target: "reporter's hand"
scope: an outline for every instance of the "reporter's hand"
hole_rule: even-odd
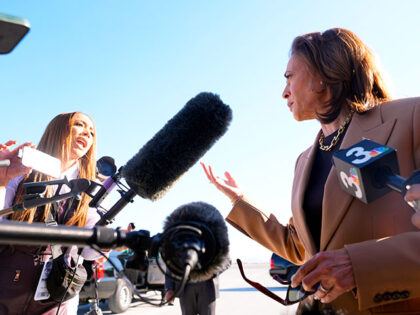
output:
[[[414,184],[416,185],[411,185],[410,189],[408,189],[406,194],[405,196],[405,200],[408,202],[419,200],[420,200],[420,184]],[[412,217],[411,222],[412,220],[413,225],[420,229],[420,212],[416,212]]]
[[[202,162],[200,162],[208,179],[209,179],[211,183],[215,185],[217,189],[218,189],[222,192],[233,202],[243,197],[243,194],[237,184],[233,177],[227,171],[224,173],[225,177],[224,179],[213,175],[212,169],[210,165],[206,165]]]
[[[21,145],[10,151],[10,147],[16,144],[16,141],[9,141],[4,144],[0,144],[0,160],[10,160],[10,165],[7,167],[0,168],[0,186],[6,186],[11,179],[15,177],[23,174],[27,174],[31,171],[31,167],[26,167],[22,165],[21,160],[17,155],[19,150],[25,146],[28,146],[34,148],[36,147],[33,144],[28,142]]]
[[[346,249],[342,248],[337,250],[331,250],[318,253],[300,267],[292,278],[292,286],[295,287],[302,283],[304,290],[309,291],[313,291],[316,284],[320,284],[315,294],[315,299],[319,299],[323,303],[329,303],[344,293],[349,291],[356,287],[351,261]]]
[[[170,290],[172,289],[168,290],[167,291],[165,295],[164,300],[170,302],[168,303],[173,303],[175,299],[174,294],[174,290]]]

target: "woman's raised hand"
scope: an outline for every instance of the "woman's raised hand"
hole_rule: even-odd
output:
[[[212,169],[210,165],[206,165],[202,162],[200,162],[209,181],[216,186],[216,188],[223,192],[233,203],[238,199],[242,198],[243,196],[242,192],[238,186],[234,178],[227,171],[224,173],[225,177],[224,179],[214,175]]]
[[[28,173],[31,171],[31,167],[26,167],[22,164],[22,160],[18,156],[18,151],[25,146],[28,146],[33,148],[35,147],[32,143],[28,142],[21,145],[13,149],[10,148],[17,143],[16,141],[12,140],[4,144],[0,144],[0,160],[9,160],[11,164],[7,167],[0,168],[0,186],[6,186],[9,180],[19,175]]]

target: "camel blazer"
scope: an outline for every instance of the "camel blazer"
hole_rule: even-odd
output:
[[[324,251],[346,247],[351,260],[356,284],[356,290],[344,294],[331,303],[332,308],[345,310],[350,314],[420,314],[420,232],[411,223],[412,210],[398,193],[391,192],[367,205],[341,189],[335,167],[333,166],[326,181],[323,200],[320,250]],[[292,190],[292,217],[286,226],[279,223],[273,214],[266,214],[245,199],[240,199],[236,201],[226,220],[242,232],[275,253],[297,264],[302,264],[316,253],[316,248],[307,224],[302,206],[307,185],[311,171],[319,135],[313,145],[301,154],[297,159]],[[401,176],[408,178],[416,169],[420,169],[420,97],[386,102],[363,114],[354,114],[340,148],[348,148],[365,138],[396,149]]]

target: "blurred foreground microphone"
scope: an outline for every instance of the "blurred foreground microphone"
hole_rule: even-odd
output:
[[[364,140],[347,149],[335,152],[333,156],[333,161],[336,168],[341,186],[345,191],[366,203],[374,201],[392,190],[396,191],[405,196],[406,192],[410,185],[420,183],[420,171],[416,171],[407,179],[400,176],[396,151],[393,148],[382,145],[369,140]],[[417,212],[419,209],[419,203],[409,203]]]
[[[137,194],[144,198],[155,200],[163,196],[173,183],[201,158],[208,149],[225,133],[232,118],[231,109],[221,101],[218,95],[203,92],[193,98],[148,142],[139,151],[123,168],[122,173],[128,184]]]
[[[209,279],[227,269],[230,265],[229,252],[229,243],[227,227],[222,216],[216,208],[209,204],[202,202],[194,202],[179,207],[168,216],[164,224],[164,231],[151,237],[149,231],[144,230],[128,232],[118,229],[114,230],[100,226],[91,229],[68,226],[51,227],[40,223],[27,224],[27,223],[6,221],[0,222],[0,244],[11,244],[40,245],[53,244],[85,246],[95,244],[101,248],[113,248],[123,246],[127,246],[135,252],[134,259],[138,259],[137,264],[140,270],[144,270],[144,259],[146,252],[153,257],[158,257],[159,252],[165,263],[170,276],[181,280],[185,285],[185,281],[197,282]]]
[[[180,279],[188,265],[191,269],[190,278],[190,282],[198,282],[207,280],[228,268],[230,264],[229,253],[229,243],[227,227],[223,217],[217,209],[211,205],[203,202],[194,202],[179,207],[167,217],[164,226],[164,231],[161,235],[160,246],[160,252],[166,265],[174,277]]]

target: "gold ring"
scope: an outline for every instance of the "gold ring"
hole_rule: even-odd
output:
[[[332,288],[328,289],[324,288],[320,282],[319,288],[323,293],[327,294],[331,289]]]

